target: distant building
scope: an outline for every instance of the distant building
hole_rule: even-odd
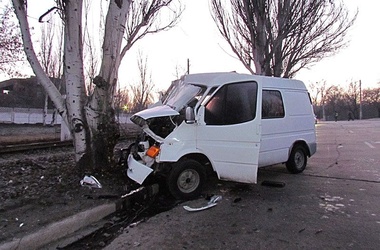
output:
[[[14,78],[0,82],[0,107],[26,108],[43,108],[45,99],[45,92],[42,87],[39,83],[37,77],[31,77],[29,78]],[[58,86],[60,82],[60,79],[52,79],[56,86]],[[49,102],[48,108],[53,108],[52,102]],[[64,93],[63,88],[62,88],[60,93]]]

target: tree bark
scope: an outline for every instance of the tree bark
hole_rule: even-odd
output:
[[[103,53],[100,73],[94,80],[94,91],[90,97],[88,104],[86,106],[86,115],[91,135],[93,139],[91,145],[93,154],[92,158],[95,163],[95,168],[100,169],[110,165],[113,161],[113,151],[119,136],[119,127],[116,121],[114,106],[114,99],[118,75],[118,70],[120,65],[121,59],[120,55],[124,32],[124,28],[127,20],[130,1],[111,1],[109,7],[106,18],[103,48]]]
[[[48,110],[48,95],[45,93],[44,92],[45,96],[44,101],[43,116],[43,126],[46,126],[46,121]]]
[[[75,148],[75,159],[80,172],[79,174],[92,171],[94,164],[91,158],[91,150],[90,146],[91,140],[89,129],[86,119],[85,113],[83,108],[86,101],[85,85],[83,68],[82,19],[82,10],[83,0],[71,0],[69,1],[65,1],[64,8],[64,20],[65,24],[64,39],[64,79],[66,87],[66,103],[68,114],[68,124],[72,135]]]

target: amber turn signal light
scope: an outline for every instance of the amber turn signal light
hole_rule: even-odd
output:
[[[147,150],[146,155],[147,155],[152,158],[154,158],[159,154],[160,150],[161,149],[157,146],[154,145],[152,146]]]

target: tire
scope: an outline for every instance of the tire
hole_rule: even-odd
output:
[[[206,176],[204,168],[199,162],[190,159],[186,159],[173,164],[172,168],[167,178],[167,183],[169,191],[176,199],[183,200],[190,200],[199,197],[201,193],[203,186],[205,182]]]
[[[307,156],[306,151],[304,147],[300,145],[296,145],[292,150],[288,160],[286,163],[286,167],[289,172],[295,174],[297,174],[303,172],[306,167],[307,163]]]

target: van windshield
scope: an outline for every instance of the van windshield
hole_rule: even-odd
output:
[[[178,82],[178,85],[173,88],[169,89],[166,97],[163,101],[163,104],[167,105],[174,109],[174,110],[179,111],[188,106],[194,107],[198,101],[202,96],[207,88],[199,85],[185,84],[182,82]]]

